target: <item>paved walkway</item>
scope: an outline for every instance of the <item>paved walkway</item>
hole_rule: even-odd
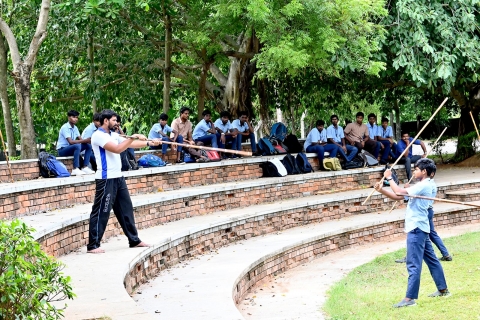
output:
[[[333,253],[315,260],[293,269],[288,270],[284,273],[270,280],[258,283],[246,297],[249,298],[237,307],[245,319],[325,319],[321,309],[327,298],[327,292],[332,285],[340,280],[355,268],[372,260],[378,256],[404,248],[406,239],[402,237],[393,241],[387,242],[380,242]],[[480,223],[438,229],[440,235],[445,238],[462,234],[469,232],[480,231]],[[400,288],[398,295],[401,300],[405,288]],[[454,257],[453,263],[457,262]]]

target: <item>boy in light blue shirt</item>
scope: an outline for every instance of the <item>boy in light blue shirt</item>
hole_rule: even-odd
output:
[[[338,148],[338,152],[345,161],[348,162],[352,161],[356,155],[358,151],[357,147],[345,143],[345,138],[344,133],[342,127],[337,124],[339,119],[337,115],[332,115],[330,118],[332,124],[328,127],[326,132],[328,143],[336,145]]]
[[[392,127],[388,125],[389,123],[389,119],[385,117],[381,119],[381,126],[377,126],[377,129],[376,138],[382,145],[382,149],[383,155],[388,154],[392,159],[396,158],[393,150],[394,148],[393,132]]]
[[[319,160],[319,165],[321,170],[325,170],[323,165],[324,155],[325,151],[329,152],[329,157],[336,157],[338,149],[337,145],[333,144],[327,144],[327,134],[324,128],[324,124],[325,124],[323,120],[317,120],[316,124],[316,128],[312,129],[307,136],[306,140],[304,144],[304,148],[306,152],[312,152],[316,153]]]
[[[256,137],[255,139],[254,129],[249,120],[248,113],[247,111],[239,111],[239,118],[233,121],[232,124],[233,129],[236,130],[237,138],[237,146],[236,150],[242,150],[241,144],[249,138],[251,145],[251,149],[254,156],[258,155],[256,147]]]
[[[152,140],[156,139],[160,139],[163,141],[173,142],[173,139],[170,138],[169,134],[172,133],[176,134],[177,132],[167,125],[168,115],[164,113],[162,113],[159,118],[159,122],[153,125],[148,135],[148,139]],[[165,160],[167,149],[169,145],[167,144],[163,144],[160,146],[150,146],[150,149],[162,149],[162,153],[161,158],[168,164]],[[181,146],[177,146],[180,153],[182,149]]]
[[[202,113],[203,118],[195,127],[193,131],[193,138],[196,144],[199,140],[206,145],[210,145],[214,148],[218,148],[216,132],[217,132],[211,119],[211,112],[208,110],[204,110]]]
[[[432,197],[433,190],[430,177],[436,168],[435,163],[430,159],[424,158],[417,161],[415,165],[414,178],[420,182],[407,189],[399,187],[391,177],[392,173],[388,168],[384,173],[385,179],[389,181],[392,191],[384,189],[382,183],[377,183],[374,188],[379,192],[394,200],[403,200],[405,195],[410,198],[407,207],[405,218],[405,231],[407,234],[407,258],[408,284],[405,298],[393,306],[397,308],[417,305],[414,299],[418,299],[418,295],[420,284],[420,279],[422,268],[422,259],[426,263],[432,276],[437,288],[436,292],[428,296],[431,297],[438,297],[450,295],[447,286],[443,269],[440,262],[436,256],[429,238],[430,229],[428,209],[432,201],[413,197],[418,196]]]
[[[230,149],[236,150],[237,146],[237,140],[238,136],[229,120],[230,118],[230,113],[227,111],[222,111],[220,114],[220,118],[215,121],[214,125],[217,132],[216,134],[219,148],[226,148],[227,142],[231,142]],[[222,158],[227,158],[227,156],[223,154]],[[233,159],[237,156],[233,155]]]
[[[76,125],[78,121],[79,111],[71,110],[67,112],[68,122],[61,127],[57,143],[57,149],[58,155],[62,157],[73,156],[73,169],[70,175],[78,175],[91,174],[96,173],[86,166],[80,169],[80,153],[85,150],[84,164],[89,164],[92,151],[92,147],[90,143],[90,139],[83,139]]]

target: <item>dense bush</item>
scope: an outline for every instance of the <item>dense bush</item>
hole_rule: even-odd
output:
[[[58,319],[62,317],[63,309],[59,309],[52,305],[52,302],[67,299],[73,299],[74,295],[70,284],[70,277],[65,276],[60,272],[65,266],[46,254],[41,250],[40,246],[31,235],[34,230],[26,226],[23,222],[17,220],[12,222],[0,221],[0,320],[21,319]]]

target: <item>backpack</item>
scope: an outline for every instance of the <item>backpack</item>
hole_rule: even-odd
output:
[[[276,148],[277,154],[286,154],[287,152],[287,150],[286,150],[279,144],[275,145],[274,146],[275,150]]]
[[[365,164],[365,166],[372,167],[370,166],[375,166],[379,164],[378,160],[371,154],[365,150],[363,149],[359,155],[362,157]]]
[[[342,167],[338,158],[324,158],[323,162],[323,166],[325,170],[330,171],[338,171],[342,170]]]
[[[309,173],[314,171],[312,167],[307,158],[305,153],[298,153],[295,160],[296,160],[296,163],[299,169],[302,173]]]
[[[195,158],[191,154],[187,152],[183,149],[182,148],[181,156],[181,160],[186,163],[192,163],[196,162]]]
[[[398,186],[399,185],[399,181],[398,176],[395,169],[387,165],[386,165],[384,169],[383,168],[382,173],[386,171],[386,169],[390,169],[392,173],[392,178],[395,182]],[[390,186],[390,182],[385,179],[384,180],[383,182],[384,186]]]
[[[287,130],[286,126],[282,123],[281,122],[277,122],[272,126],[270,134],[270,138],[274,139],[280,142],[282,142],[284,141],[287,134]]]
[[[214,162],[216,161],[220,161],[221,159],[221,158],[218,152],[213,150],[201,150],[203,156],[207,157],[210,161]]]
[[[122,166],[121,171],[138,170],[139,168],[138,164],[135,158],[128,149],[127,149],[120,153],[120,155]]]
[[[47,169],[52,176],[50,177],[70,177],[70,174],[64,164],[56,159],[56,157],[52,155],[47,153],[46,161],[45,159],[45,155],[42,155],[45,164]],[[40,154],[39,157],[40,159]]]
[[[49,169],[47,165],[48,158],[51,156],[51,157],[55,158],[54,156],[46,152],[43,151],[39,153],[39,158],[38,162],[39,166],[40,174],[43,178],[51,178],[56,176],[49,170]]]
[[[343,169],[348,169],[363,168],[365,167],[365,163],[362,157],[361,157],[357,154],[351,161],[347,162],[344,163]]]
[[[141,166],[146,168],[151,167],[161,167],[166,166],[166,163],[159,157],[152,154],[145,154],[138,160],[138,164]]]
[[[261,163],[260,166],[263,170],[263,177],[283,177],[287,175],[287,171],[280,160],[275,158],[276,159],[271,159],[264,163]]]
[[[303,152],[303,145],[299,142],[297,137],[295,135],[291,134],[289,134],[285,139],[283,142],[286,146],[287,147],[289,152],[292,153],[296,153]]]
[[[273,146],[269,139],[264,137],[260,139],[257,145],[257,148],[258,152],[265,156],[266,155],[272,155],[277,153],[275,148]]]
[[[281,161],[287,172],[287,174],[291,175],[298,174],[302,173],[297,164],[295,159],[291,154],[287,154]]]

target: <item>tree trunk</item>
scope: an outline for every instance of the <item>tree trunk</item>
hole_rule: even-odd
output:
[[[400,114],[400,110],[397,99],[394,100],[395,119],[395,138],[397,141],[401,139],[401,133]]]
[[[259,99],[260,106],[259,107],[259,116],[262,123],[260,130],[263,134],[268,134],[270,119],[269,115],[268,94],[268,79],[257,79],[257,88]]]
[[[30,83],[32,67],[23,63],[16,66],[17,74],[15,77],[15,83],[16,99],[19,122],[20,127],[22,159],[32,159],[37,158],[37,150],[35,138],[35,133],[31,114],[30,101]]]
[[[3,36],[0,32],[0,98],[2,105],[3,114],[5,127],[6,130],[7,146],[9,156],[16,156],[16,145],[14,133],[13,129],[13,125],[10,107],[8,96],[7,87],[7,52]]]
[[[88,38],[88,47],[87,49],[88,57],[90,65],[90,80],[92,85],[95,86],[95,91],[96,89],[96,78],[94,60],[94,41],[93,30],[90,31]],[[92,112],[95,113],[97,112],[97,101],[94,96],[92,99]],[[94,29],[94,26],[92,26],[92,29]]]
[[[163,112],[167,113],[170,108],[170,97],[171,77],[171,73],[172,69],[171,66],[172,44],[172,29],[171,20],[168,14],[164,10],[165,16],[164,20],[165,28],[165,60],[164,77],[163,100]]]
[[[199,122],[203,118],[202,113],[203,112],[205,108],[206,90],[206,81],[210,63],[204,61],[203,65],[199,80],[198,93],[197,115],[197,119]],[[206,54],[206,50],[204,48],[202,54]]]

